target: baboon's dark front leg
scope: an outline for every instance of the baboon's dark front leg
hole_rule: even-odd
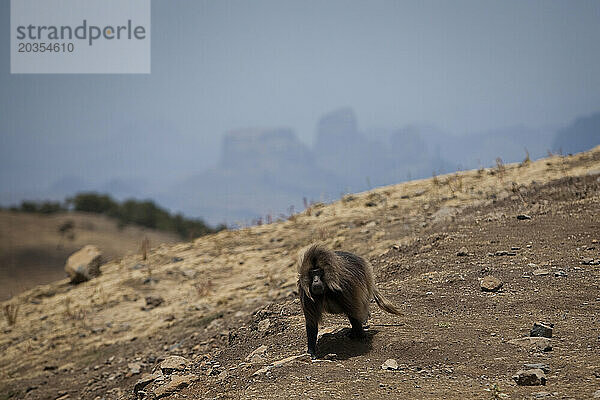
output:
[[[350,337],[355,338],[364,338],[366,335],[361,322],[354,318],[349,316],[349,319],[352,326],[352,331],[351,329]]]
[[[311,356],[312,358],[316,358],[316,347],[318,331],[318,325],[316,324],[311,324],[307,322],[306,324],[306,328],[308,347],[308,352]]]

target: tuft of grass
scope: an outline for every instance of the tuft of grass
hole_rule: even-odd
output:
[[[526,147],[525,150],[526,155],[525,159],[521,162],[520,166],[522,167],[530,165],[531,163],[530,155]]]
[[[8,303],[9,304],[5,304],[3,308],[6,319],[9,326],[11,326],[15,325],[17,318],[19,309],[19,305],[18,304]]]
[[[207,278],[203,279],[193,285],[199,297],[204,297],[210,293],[213,287],[213,284],[211,280]]]
[[[146,261],[147,259],[148,252],[150,248],[150,242],[148,238],[146,236],[142,241],[140,248],[142,259],[142,260]]]
[[[72,301],[70,297],[66,297],[64,301],[65,308],[65,312],[64,313],[67,318],[73,320],[84,320],[86,315],[85,311],[81,308],[77,307],[71,307]]]

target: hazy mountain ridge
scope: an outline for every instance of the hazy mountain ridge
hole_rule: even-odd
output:
[[[537,129],[524,126],[517,126],[458,136],[425,124],[415,124],[393,129],[380,129],[376,132],[360,128],[358,119],[352,108],[344,107],[326,114],[317,123],[314,145],[310,146],[299,140],[292,128],[244,128],[231,131],[223,134],[220,154],[214,167],[186,176],[174,173],[170,180],[160,177],[155,181],[140,177],[115,177],[103,183],[93,184],[78,176],[66,176],[44,189],[33,190],[27,193],[4,193],[1,202],[7,204],[17,198],[36,198],[61,199],[83,190],[95,190],[109,193],[119,199],[130,197],[155,199],[161,205],[190,216],[200,217],[211,223],[246,224],[257,218],[278,218],[303,209],[305,201],[329,201],[339,198],[343,193],[364,191],[374,187],[466,169],[493,166],[500,157],[504,163],[522,161],[528,155],[533,160],[546,156],[549,151],[572,153],[588,149],[600,143],[600,113],[580,118],[558,130],[549,128]],[[183,147],[172,153],[187,160],[196,150],[194,146]],[[157,163],[164,164],[162,157]]]

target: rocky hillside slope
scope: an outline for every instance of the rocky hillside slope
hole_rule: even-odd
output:
[[[76,212],[47,215],[28,213],[0,211],[0,301],[6,300],[11,296],[40,284],[59,280],[65,276],[64,267],[67,257],[87,244],[93,244],[99,247],[107,259],[116,259],[129,254],[138,253],[142,240],[147,237],[151,244],[174,243],[181,239],[176,235],[135,226],[119,227],[116,220],[100,215]],[[63,235],[59,229],[69,223],[73,228],[66,230]]]
[[[193,242],[159,246],[144,263],[139,256],[129,256],[103,266],[101,277],[74,287],[62,281],[32,289],[2,305],[19,306],[16,324],[9,327],[4,320],[0,340],[0,392],[6,398],[211,398],[421,398],[591,398],[600,387],[600,363],[598,330],[600,267],[600,147],[590,152],[431,178],[347,196],[332,205],[316,205],[286,221],[203,237]],[[295,258],[298,250],[317,239],[334,248],[355,252],[372,261],[381,290],[405,312],[401,318],[385,314],[373,305],[368,338],[359,342],[347,339],[345,318],[329,316],[322,325],[318,361],[306,359],[303,319],[295,293]],[[544,364],[546,387],[518,386],[511,377],[527,364]],[[527,335],[536,320],[554,324],[553,339],[512,341]],[[480,279],[492,275],[504,284],[497,292],[481,292]]]

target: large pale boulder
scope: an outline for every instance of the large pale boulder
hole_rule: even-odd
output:
[[[80,283],[91,279],[100,275],[100,267],[103,262],[103,255],[97,247],[92,245],[86,245],[80,250],[74,253],[68,258],[65,266],[65,270],[71,280],[71,283]]]

